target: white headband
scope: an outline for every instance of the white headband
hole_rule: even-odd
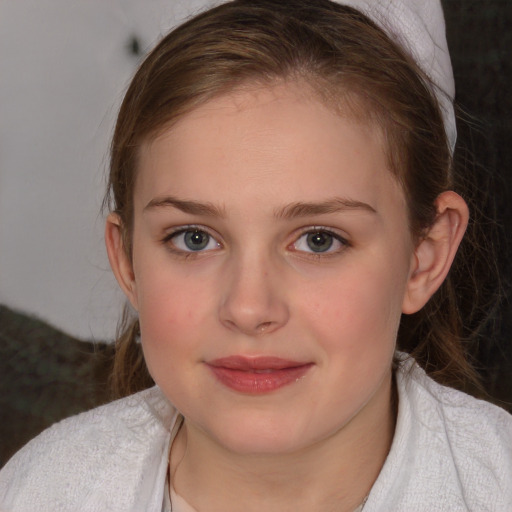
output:
[[[435,86],[434,91],[441,109],[446,133],[452,154],[454,150],[457,136],[455,116],[453,102],[455,95],[455,85],[449,52],[446,38],[444,17],[440,0],[335,0],[339,3],[355,8],[365,14],[379,26],[396,42],[410,54]]]
[[[455,95],[455,85],[449,52],[446,38],[444,16],[440,0],[333,0],[337,3],[355,8],[366,15],[388,34],[391,38],[409,53],[434,85],[434,92],[441,109],[446,134],[452,154],[454,150],[457,136],[455,116],[453,102]],[[208,0],[209,4],[218,4],[219,0]]]

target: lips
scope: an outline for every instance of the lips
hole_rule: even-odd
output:
[[[252,394],[262,394],[271,392],[296,382],[307,373],[313,364],[266,356],[251,358],[240,356],[231,356],[210,361],[206,364],[220,383],[235,391]]]

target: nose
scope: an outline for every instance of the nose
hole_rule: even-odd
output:
[[[221,297],[219,315],[220,322],[230,330],[234,330],[252,336],[272,333],[286,324],[289,318],[289,309],[284,294],[285,290],[278,269],[273,268],[269,260],[250,258],[231,265],[229,269],[229,276],[224,282],[223,288],[224,292]]]

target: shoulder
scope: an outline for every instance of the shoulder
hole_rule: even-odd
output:
[[[396,375],[399,400],[399,410],[395,435],[389,456],[376,484],[376,491],[385,503],[395,503],[393,510],[413,510],[417,511],[440,510],[462,511],[469,510],[484,510],[493,511],[512,510],[512,416],[501,408],[435,382],[412,360],[406,360]]]
[[[473,459],[477,459],[480,452],[486,459],[490,454],[487,448],[495,447],[497,451],[505,449],[512,449],[512,415],[503,409],[485,401],[477,399],[462,392],[439,384],[432,379],[413,361],[409,360],[405,362],[397,377],[400,397],[404,403],[404,407],[410,414],[413,419],[432,428],[442,428],[446,436],[462,449],[470,446]],[[488,445],[483,451],[480,449]],[[510,462],[510,457],[505,461]]]
[[[143,478],[164,463],[172,425],[176,421],[177,413],[158,388],[154,387],[131,396],[67,419],[55,424],[30,442],[9,461],[0,473],[0,509],[21,511],[33,509],[52,510],[72,509],[73,504],[80,504],[79,510],[94,510],[83,505],[88,501],[101,508],[112,510],[130,510],[116,506],[121,495],[121,502],[129,504],[131,489],[139,489]]]

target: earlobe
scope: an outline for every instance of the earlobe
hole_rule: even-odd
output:
[[[448,191],[441,194],[436,200],[437,214],[436,220],[418,244],[414,252],[412,265],[402,308],[403,313],[409,314],[414,313],[421,309],[442,284],[449,271],[467,226],[469,214],[466,203],[459,195],[452,191]]]
[[[137,309],[137,300],[135,282],[132,263],[125,248],[122,231],[122,225],[121,220],[117,214],[112,213],[106,218],[105,233],[105,243],[110,264],[117,281],[119,285],[135,309]]]

